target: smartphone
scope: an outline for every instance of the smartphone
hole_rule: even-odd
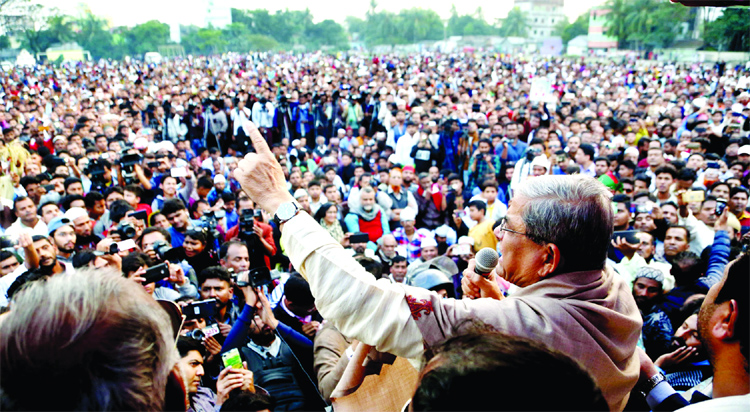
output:
[[[364,233],[355,233],[357,234],[352,234],[350,237],[350,243],[354,244],[359,243],[366,243],[370,240],[368,234]]]
[[[216,303],[216,299],[208,299],[203,301],[193,302],[185,306],[182,310],[183,315],[185,315],[185,319],[188,320],[200,318],[207,319],[213,317],[215,313]]]
[[[183,177],[187,177],[187,169],[184,167],[174,167],[176,168],[171,168],[170,172],[172,177],[178,178]]]
[[[116,243],[117,248],[117,252],[121,251],[125,251],[129,250],[134,249],[137,247],[134,240],[132,239],[129,239]]]
[[[143,210],[138,211],[129,213],[128,217],[129,216],[135,218],[133,219],[141,220],[145,222],[147,220],[148,216],[147,211]]]
[[[715,209],[715,214],[716,216],[720,216],[723,212],[725,209],[727,205],[727,200],[723,199],[717,199]]]
[[[702,191],[697,190],[699,191],[688,191],[682,194],[682,198],[684,202],[689,203],[694,203],[703,202],[705,198],[705,193]]]
[[[221,355],[224,368],[230,368],[241,369],[243,368],[242,359],[239,350],[236,348],[235,348],[223,353]]]
[[[147,269],[143,277],[146,279],[143,284],[147,284],[155,282],[163,279],[169,277],[169,269],[167,263],[165,262]]]
[[[614,231],[612,238],[614,240],[618,238],[624,238],[627,243],[634,244],[640,244],[640,239],[635,235],[640,232],[637,230],[629,230],[625,231]]]

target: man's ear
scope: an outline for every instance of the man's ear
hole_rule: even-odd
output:
[[[544,248],[543,252],[543,263],[542,267],[539,272],[540,278],[545,278],[554,273],[555,273],[558,268],[561,267],[562,261],[562,257],[561,253],[559,249],[556,245],[551,243],[547,243]]]
[[[718,306],[713,315],[717,320],[716,324],[711,329],[711,333],[716,339],[725,340],[732,340],[735,335],[735,330],[738,313],[738,305],[736,300],[730,300],[719,305]]]

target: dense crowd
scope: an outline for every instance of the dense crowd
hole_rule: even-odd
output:
[[[606,264],[627,283],[644,323],[637,342],[675,390],[711,397],[704,384],[714,373],[698,332],[698,311],[709,289],[721,281],[726,266],[750,244],[750,65],[522,58],[495,54],[330,55],[277,53],[172,59],[154,66],[135,61],[35,67],[0,73],[2,88],[1,198],[0,307],[15,312],[16,300],[29,285],[82,268],[111,269],[139,284],[155,299],[176,302],[186,316],[177,341],[180,368],[193,411],[218,407],[286,410],[320,409],[329,402],[360,343],[345,335],[318,312],[310,285],[282,243],[281,223],[244,191],[236,174],[243,156],[255,152],[250,136],[256,125],[283,171],[289,195],[373,277],[437,292],[442,298],[474,298],[463,274],[481,248],[498,249],[502,232],[513,232],[506,217],[517,189],[538,176],[579,174],[597,179],[611,194],[614,229]],[[494,280],[503,297],[520,293],[525,287],[498,276]],[[629,408],[645,406],[645,398],[631,395]],[[604,390],[610,408],[618,407]]]

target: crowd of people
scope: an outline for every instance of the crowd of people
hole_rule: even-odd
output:
[[[371,374],[397,357],[423,361],[411,407],[415,410],[475,409],[486,406],[498,385],[519,394],[511,409],[672,410],[691,404],[750,406],[748,366],[748,286],[750,251],[750,65],[525,58],[510,55],[425,53],[407,55],[343,55],[271,53],[171,59],[154,66],[135,61],[35,67],[0,73],[2,105],[0,252],[0,404],[5,409],[161,409],[182,405],[189,410],[319,410],[336,401],[366,355],[362,374]],[[500,253],[500,262],[488,275],[475,271],[475,254],[486,247]],[[58,396],[40,398],[35,380],[49,381]],[[171,325],[162,307],[182,310]],[[536,91],[540,82],[551,86],[544,94]]]

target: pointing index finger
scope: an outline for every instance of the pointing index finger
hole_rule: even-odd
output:
[[[256,153],[261,154],[272,154],[265,139],[261,134],[259,130],[256,125],[252,121],[248,121],[250,131],[249,136],[255,149]]]

